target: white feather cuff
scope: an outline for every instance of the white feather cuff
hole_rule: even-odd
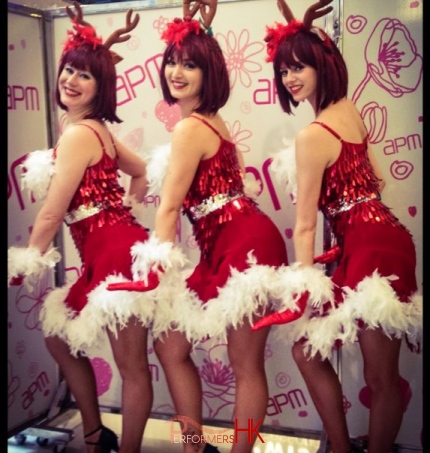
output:
[[[145,279],[151,270],[156,271],[160,265],[164,272],[172,270],[182,269],[189,261],[180,248],[171,242],[161,242],[153,232],[148,240],[144,242],[137,242],[131,247],[131,251],[133,262],[132,267],[133,279],[138,280]]]
[[[8,286],[14,277],[22,276],[24,279],[24,284],[31,290],[36,282],[43,277],[46,271],[55,267],[55,264],[61,260],[61,254],[54,248],[49,249],[45,254],[41,255],[40,251],[36,248],[32,247],[22,248],[24,247],[10,247],[8,250]]]
[[[147,173],[148,185],[149,189],[148,194],[158,194],[161,190],[164,179],[166,174],[170,156],[171,150],[171,144],[165,144],[157,147],[145,154],[144,158],[147,163]]]
[[[272,155],[271,169],[274,173],[275,177],[280,184],[286,184],[286,192],[291,194],[293,203],[296,203],[297,189],[296,164],[295,151],[295,146],[294,141],[283,138],[283,142],[286,146],[286,148],[280,150]]]
[[[41,200],[46,197],[51,178],[55,172],[54,165],[55,161],[53,155],[53,149],[47,150],[37,150],[29,153],[26,159],[21,166],[24,170],[21,179],[21,185],[22,189],[31,191],[37,199]]]
[[[244,179],[243,177],[244,191],[245,195],[251,198],[256,199],[261,192],[262,188],[261,187],[261,182],[256,179],[250,179],[252,178],[245,177]]]

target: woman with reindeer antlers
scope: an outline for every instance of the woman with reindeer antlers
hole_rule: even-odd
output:
[[[147,191],[146,164],[137,154],[127,148],[110,133],[106,123],[119,123],[123,121],[116,115],[116,73],[114,64],[120,57],[108,50],[111,44],[127,40],[139,21],[138,14],[131,20],[132,10],[127,11],[127,26],[114,32],[104,44],[91,25],[83,21],[80,5],[75,1],[76,14],[67,6],[67,11],[73,22],[73,30],[69,31],[59,63],[55,96],[57,103],[65,112],[62,134],[54,150],[31,152],[25,163],[24,186],[40,196],[46,196],[43,206],[37,216],[26,248],[10,247],[8,259],[8,280],[11,285],[25,284],[30,286],[61,258],[56,250],[49,247],[63,220],[68,226],[83,264],[83,272],[76,282],[50,291],[43,304],[40,315],[47,348],[59,366],[81,414],[87,453],[108,453],[113,450],[125,453],[137,453],[141,451],[142,438],[153,402],[153,392],[147,357],[147,325],[153,320],[154,304],[149,294],[130,293],[121,295],[106,291],[107,283],[131,276],[130,246],[137,241],[146,241],[148,237],[147,229],[140,225],[123,199],[125,191],[118,181],[118,169],[130,176],[129,196],[141,202]],[[122,431],[120,448],[116,434],[102,424],[94,372],[86,352],[89,347],[96,345],[106,330],[114,358],[122,379]]]
[[[293,356],[301,372],[328,436],[332,451],[338,453],[357,451],[350,443],[344,410],[341,384],[327,356],[321,353],[321,343],[326,343],[326,351],[346,341],[358,341],[364,362],[364,378],[371,395],[367,453],[389,453],[402,423],[403,407],[399,370],[399,354],[403,334],[411,351],[419,352],[419,339],[422,322],[422,297],[417,294],[415,247],[410,233],[381,201],[380,193],[385,184],[369,143],[368,133],[356,106],[347,98],[348,74],[344,59],[335,44],[323,30],[312,25],[313,20],[331,12],[330,0],[321,0],[309,7],[302,21],[295,19],[284,0],[278,0],[278,6],[288,23],[267,27],[267,61],[273,63],[275,81],[281,107],[289,115],[300,102],[308,101],[314,110],[315,120],[298,133],[295,140],[295,150],[285,151],[295,153],[297,186],[294,236],[295,262],[304,268],[312,267],[318,208],[322,211],[332,230],[339,252],[337,266],[332,276],[336,298],[334,307],[306,308],[304,315],[286,328],[285,335],[294,341]],[[282,313],[276,313],[261,320],[261,325],[289,322],[289,313],[285,320]]]
[[[268,308],[271,298],[271,286],[276,268],[288,263],[285,243],[275,224],[259,208],[253,199],[246,195],[243,178],[245,171],[243,164],[219,111],[228,101],[230,94],[230,83],[226,64],[220,45],[212,35],[210,25],[216,10],[216,0],[184,1],[184,19],[175,19],[168,24],[161,38],[167,43],[160,70],[161,87],[165,101],[170,105],[177,104],[181,110],[181,118],[173,131],[169,161],[162,187],[161,202],[156,214],[155,231],[148,242],[133,250],[136,266],[136,281],[108,285],[113,290],[147,291],[155,288],[159,293],[160,310],[172,301],[174,312],[172,330],[155,341],[155,350],[164,370],[177,414],[192,420],[194,424],[183,425],[184,435],[192,435],[190,443],[184,443],[184,453],[211,453],[219,450],[204,441],[202,430],[202,388],[198,371],[191,357],[193,341],[220,335],[227,340],[227,351],[236,382],[234,418],[239,428],[247,428],[251,419],[255,428],[264,419],[268,402],[268,388],[264,366],[264,352],[269,328],[252,333],[251,326]],[[169,283],[178,218],[181,210],[189,217],[201,253],[200,260],[182,289]],[[237,441],[232,444],[231,453],[251,453],[256,435],[249,441],[247,432],[239,432]],[[192,18],[197,11],[201,12],[203,25]]]

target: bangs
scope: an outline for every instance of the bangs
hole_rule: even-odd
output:
[[[64,56],[63,63],[64,65],[68,64],[79,70],[89,70],[88,60],[89,62],[88,56],[81,51],[71,50],[67,52],[68,53]]]
[[[301,54],[300,49],[293,50],[294,46],[292,45],[290,41],[282,43],[279,47],[278,54],[277,52],[276,59],[277,67],[279,68],[282,62],[286,67],[293,67],[305,63],[300,55],[297,55],[298,53]]]
[[[285,41],[280,45],[276,58],[276,63],[278,71],[281,64],[282,63],[289,67],[300,65],[306,65],[317,69],[317,64],[315,56],[314,41],[314,34],[307,33],[307,35],[298,31],[292,38]],[[317,46],[321,45],[317,42]]]
[[[201,42],[194,39],[187,39],[187,36],[181,44],[181,48],[179,50],[174,46],[171,47],[169,54],[169,58],[173,58],[180,62],[182,62],[186,60],[190,60],[200,68],[204,68],[207,67],[207,62],[208,58],[206,52],[203,51],[206,50],[206,46]]]

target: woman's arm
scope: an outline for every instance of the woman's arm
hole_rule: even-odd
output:
[[[68,129],[63,135],[57,147],[55,165],[55,172],[51,180],[46,198],[41,208],[36,217],[28,243],[28,247],[34,247],[38,249],[43,253],[47,250],[55,235],[61,226],[71,200],[77,189],[86,169],[93,157],[94,147],[100,148],[97,138],[92,132],[83,127],[76,126]]]
[[[143,202],[148,190],[148,185],[146,169],[146,161],[136,153],[129,149],[122,143],[115,138],[114,139],[115,145],[117,150],[118,156],[117,162],[120,170],[130,177],[130,180],[128,190],[128,194],[134,196],[137,202]]]
[[[319,130],[314,127],[308,127],[302,131],[297,135],[295,144],[296,150],[297,188],[296,217],[293,238],[295,253],[295,261],[307,266],[312,266],[314,257],[315,237],[317,225],[318,203],[320,193],[323,174],[326,167],[329,161],[329,153],[325,151],[326,147],[324,142],[325,136]]]
[[[204,144],[200,138],[196,133],[196,124],[195,120],[190,119],[180,121],[175,127],[172,135],[171,152],[167,172],[163,184],[160,205],[157,210],[155,220],[155,234],[162,242],[166,241],[175,242],[177,223],[183,203],[194,177],[199,163],[203,155]]]

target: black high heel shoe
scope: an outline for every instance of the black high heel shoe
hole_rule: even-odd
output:
[[[220,453],[218,449],[219,448],[217,448],[210,444],[206,444],[204,449],[203,452],[204,453]]]
[[[103,425],[101,425],[91,432],[84,435],[84,438],[90,437],[97,432],[100,431],[100,435],[97,442],[85,441],[86,445],[96,445],[101,447],[101,453],[111,453],[112,450],[118,453],[119,449],[118,438],[116,434],[111,430]]]

